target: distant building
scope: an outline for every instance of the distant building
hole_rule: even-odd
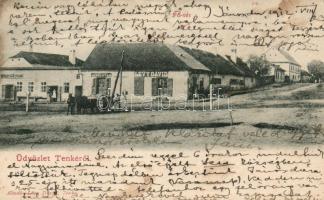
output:
[[[280,65],[272,64],[271,63],[270,68],[267,75],[266,76],[266,80],[267,78],[266,82],[269,83],[283,83],[285,80],[285,70],[280,67]]]
[[[242,60],[241,58],[234,56],[234,57],[236,61],[234,62],[230,56],[226,56],[229,60],[230,61],[235,65],[244,77],[244,84],[245,88],[251,88],[256,87],[257,84],[256,77],[255,73],[248,67],[247,63]]]
[[[216,86],[226,86],[231,88],[232,89],[241,89],[245,87],[244,78],[244,73],[237,68],[237,66],[223,57],[217,54],[214,54],[209,52],[196,49],[192,49],[184,47],[180,47],[183,49],[191,55],[200,62],[206,66],[211,70],[210,77],[210,84],[212,84]]]
[[[270,49],[264,54],[267,60],[271,62],[273,64],[279,67],[284,70],[285,70],[285,81],[288,82],[300,82],[301,78],[301,66],[289,53],[285,51],[273,48],[271,49]]]
[[[28,92],[31,99],[46,99],[49,95],[53,95],[53,101],[62,101],[66,100],[70,92],[74,95],[78,87],[82,86],[80,71],[78,67],[82,65],[83,61],[75,57],[75,52],[72,52],[70,56],[54,54],[30,52],[21,51],[17,54],[9,58],[3,65],[0,70],[1,88],[1,99],[6,100],[18,100],[26,97]]]

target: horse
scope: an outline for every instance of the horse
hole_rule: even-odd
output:
[[[84,96],[78,96],[77,98],[76,96],[76,101],[77,113],[84,114],[88,112],[88,109],[92,110],[91,111],[91,113],[94,113],[98,111],[97,104],[97,99],[89,99],[88,97]]]

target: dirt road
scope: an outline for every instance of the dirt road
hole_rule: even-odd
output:
[[[324,119],[324,109],[322,96],[316,97],[316,93],[322,95],[323,86],[306,86],[296,91],[296,87],[288,86],[283,88],[257,92],[253,94],[248,94],[236,96],[232,99],[234,108],[232,112],[226,109],[222,110],[206,111],[146,111],[122,113],[89,115],[79,115],[67,116],[63,114],[51,113],[3,112],[0,119],[0,143],[2,147],[7,148],[18,145],[29,145],[35,148],[49,143],[55,148],[60,145],[107,145],[119,147],[132,146],[160,146],[189,147],[193,145],[210,143],[215,145],[247,148],[254,147],[263,148],[268,145],[297,145],[304,144],[315,145],[324,143],[324,135],[322,123]],[[312,92],[311,98],[290,100],[292,96],[302,92]],[[263,100],[271,93],[277,97]],[[291,92],[285,100],[286,92]],[[282,106],[284,101],[288,106]]]

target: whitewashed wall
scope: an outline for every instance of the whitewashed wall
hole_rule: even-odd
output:
[[[62,87],[62,101],[65,101],[71,92],[74,96],[74,92],[75,86],[82,85],[81,79],[77,79],[78,70],[1,70],[0,75],[13,75],[11,74],[20,75],[24,76],[20,78],[1,78],[0,85],[12,85],[17,86],[17,82],[22,82],[23,87],[22,88],[22,92],[17,92],[17,97],[26,97],[26,93],[28,90],[28,82],[34,82],[34,91],[30,95],[31,98],[36,97],[47,98],[47,92],[41,92],[41,82],[46,82],[46,86],[55,86]],[[63,87],[65,82],[69,82],[70,88],[69,93],[63,93],[65,92]]]

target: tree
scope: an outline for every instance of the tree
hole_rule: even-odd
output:
[[[251,55],[250,56],[247,62],[250,68],[256,75],[256,76],[262,80],[262,78],[268,74],[270,67],[270,62],[266,60],[267,59],[263,56]]]
[[[307,66],[309,73],[313,76],[315,80],[322,79],[324,78],[324,63],[322,61],[318,60],[312,60]]]

